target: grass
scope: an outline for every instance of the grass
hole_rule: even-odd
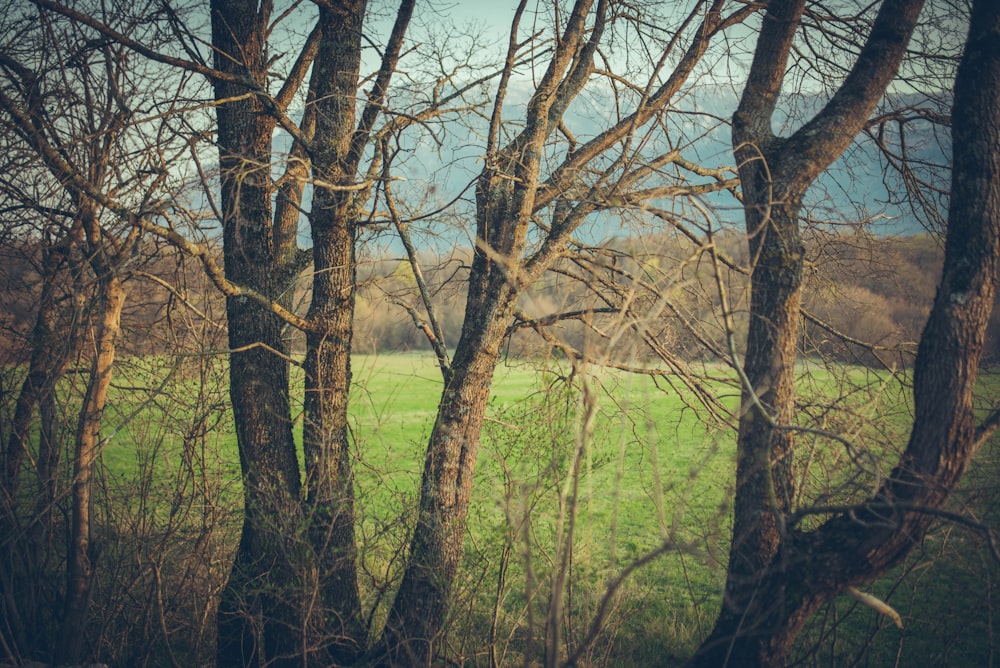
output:
[[[569,498],[577,502],[565,621],[567,637],[575,643],[583,637],[609,582],[626,564],[667,541],[672,549],[633,575],[611,599],[613,611],[589,661],[596,665],[671,665],[690,653],[711,626],[721,598],[735,463],[733,420],[710,419],[688,391],[662,390],[651,378],[601,370],[584,379],[554,362],[547,366],[510,360],[498,367],[479,456],[464,568],[458,590],[450,642],[454,653],[477,663],[489,628],[508,662],[519,663],[531,639],[524,627],[530,610],[537,626],[544,619],[550,579],[558,564]],[[175,521],[169,499],[204,480],[218,485],[205,504],[219,503],[230,549],[238,526],[239,466],[222,365],[193,362],[180,369],[167,357],[125,360],[119,365],[107,412],[103,466],[110,486],[125,490],[137,477],[160,495],[153,498],[161,522]],[[380,590],[398,578],[428,440],[443,382],[432,358],[418,355],[355,356],[352,410],[364,593],[373,606]],[[981,597],[995,594],[995,586],[977,587],[983,576],[997,577],[995,566],[977,562],[982,547],[964,536],[949,536],[930,540],[922,555],[932,555],[935,545],[953,555],[960,543],[968,559],[921,560],[919,554],[900,570],[911,573],[905,581],[889,576],[875,590],[895,604],[909,593],[907,609],[914,633],[901,633],[850,600],[840,600],[813,623],[802,644],[819,643],[827,664],[811,655],[814,665],[847,665],[864,659],[883,666],[895,656],[917,656],[931,644],[942,645],[943,666],[990,660],[990,644],[973,635],[993,636],[988,621],[927,628],[936,611],[960,609],[941,583],[956,583]],[[811,426],[846,436],[887,466],[903,445],[911,418],[905,385],[895,378],[857,367],[823,367],[803,362],[800,375],[801,420]],[[849,454],[836,442],[803,434],[798,472],[807,489],[803,504],[843,490]],[[703,368],[706,387],[731,412],[739,406],[732,376],[710,366]],[[592,432],[581,435],[585,407],[579,389],[587,382],[595,411]],[[111,516],[133,520],[146,508],[129,496]],[[861,476],[847,495],[864,493],[868,480]],[[575,489],[571,472],[578,455],[581,475]],[[973,469],[975,488],[989,486]]]

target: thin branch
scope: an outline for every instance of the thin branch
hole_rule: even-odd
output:
[[[415,0],[401,0],[394,24],[374,83],[368,96],[368,100],[362,112],[360,121],[351,141],[348,163],[354,165],[360,161],[363,151],[376,120],[383,106],[390,81],[398,66],[405,35],[413,13]]]
[[[882,346],[863,341],[850,336],[844,333],[806,309],[801,307],[801,314],[807,321],[811,322],[836,337],[846,342],[863,348],[873,353],[882,365],[889,369],[891,365],[887,365],[876,353],[880,351],[889,352],[900,352],[916,354],[916,343],[903,343],[893,346]]]
[[[632,562],[608,583],[586,635],[573,652],[562,665],[567,666],[575,666],[582,657],[584,652],[593,644],[604,628],[604,623],[610,611],[610,606],[614,596],[629,577],[639,569],[651,563],[668,551],[682,549],[672,541],[665,541],[660,545]]]
[[[163,54],[142,44],[130,38],[91,16],[51,0],[31,0],[32,3],[39,7],[67,17],[78,23],[89,27],[153,61],[179,68],[200,74],[214,80],[226,81],[243,85],[252,90],[256,87],[254,82],[247,77],[228,73],[191,61]]]
[[[621,310],[608,307],[606,308],[595,308],[551,314],[536,318],[528,315],[522,311],[517,311],[514,315],[516,321],[506,328],[508,336],[519,329],[528,328],[536,329],[540,327],[547,327],[566,320],[582,320],[596,314],[617,314]]]
[[[131,274],[151,281],[156,283],[168,291],[186,307],[202,320],[218,330],[226,331],[226,326],[217,322],[211,318],[196,306],[174,285],[158,276],[145,271],[132,271]]]
[[[389,172],[389,162],[386,161],[383,172],[386,178],[383,187],[385,198],[393,224],[405,249],[411,269],[416,281],[419,293],[430,323],[429,328],[412,307],[407,307],[415,323],[423,330],[434,350],[446,387],[453,374],[442,327],[434,306],[406,223],[401,220],[390,185]]]
[[[1000,426],[1000,409],[994,409],[992,413],[982,422],[977,426],[973,442],[973,451],[980,449],[985,443],[995,432]]]

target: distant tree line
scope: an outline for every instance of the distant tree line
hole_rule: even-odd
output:
[[[932,299],[943,256],[940,240],[929,234],[902,237],[819,231],[806,241],[809,256],[804,299],[805,324],[802,347],[806,354],[847,363],[878,367],[889,365],[910,366]],[[663,295],[677,314],[651,301],[648,308],[656,313],[648,327],[683,360],[720,360],[715,351],[724,350],[724,330],[710,326],[717,319],[718,304],[713,302],[710,269],[706,264],[682,267],[695,245],[681,237],[650,234],[638,239],[620,239],[595,249],[609,258],[609,271],[669,277]],[[359,267],[355,343],[358,354],[429,353],[433,350],[419,323],[425,315],[409,261],[402,257],[366,258]],[[217,290],[204,281],[200,267],[184,261],[184,256],[168,245],[155,251],[141,277],[132,279],[141,285],[141,299],[131,299],[123,311],[122,353],[135,355],[168,353],[175,348],[180,331],[167,322],[183,298],[202,303],[221,300]],[[38,266],[42,247],[29,242],[3,247],[2,283],[3,325],[7,334],[0,346],[4,360],[26,362],[31,318],[44,280]],[[607,321],[588,284],[553,274],[521,297],[522,312],[539,316],[572,311],[581,315],[557,324],[559,339],[579,351],[598,345],[603,321]],[[443,261],[432,255],[420,259],[447,340],[458,339],[464,309],[460,286],[467,274],[469,258],[456,249]],[[535,358],[548,355],[552,347],[532,329],[514,323],[503,348],[512,357]],[[984,351],[983,364],[1000,363],[1000,314],[994,309]],[[718,243],[736,261],[747,262],[741,234],[721,234]],[[176,275],[176,268],[182,267],[183,295],[158,276]],[[707,348],[687,324],[694,321],[704,327],[713,345]],[[295,355],[304,353],[304,339],[290,331]],[[745,301],[747,283],[737,280],[733,288]],[[296,304],[308,303],[307,291],[295,295]],[[646,350],[645,361],[654,362],[657,356]],[[737,309],[737,322],[746,322]]]

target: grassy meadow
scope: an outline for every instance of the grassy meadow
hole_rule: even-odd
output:
[[[519,665],[539,658],[552,585],[561,567],[566,573],[566,596],[559,616],[568,649],[583,641],[604,601],[604,625],[582,658],[583,665],[677,665],[711,627],[722,593],[735,463],[735,418],[740,400],[734,374],[715,364],[698,365],[693,376],[715,409],[712,413],[678,377],[639,375],[594,368],[574,374],[567,363],[507,360],[498,368],[479,455],[463,568],[448,638],[450,656],[472,665]],[[165,536],[189,533],[216,543],[199,614],[206,614],[239,533],[240,469],[222,362],[143,358],[121,361],[105,418],[103,517],[120,535],[165,537],[152,547],[168,562],[173,549]],[[904,631],[847,596],[818,615],[800,643],[803,665],[917,665],[933,654],[935,665],[989,665],[993,660],[992,600],[999,571],[976,536],[947,525],[936,531],[899,570],[872,588],[904,615]],[[390,603],[414,511],[426,440],[431,430],[442,383],[432,357],[418,355],[355,356],[352,407],[362,591],[377,625]],[[910,417],[905,379],[859,367],[801,365],[801,424],[847,437],[857,451],[809,432],[799,436],[800,505],[856,498],[869,491],[904,442]],[[993,448],[984,450],[955,509],[994,518]],[[661,553],[614,588],[608,587],[631,563],[656,549]]]

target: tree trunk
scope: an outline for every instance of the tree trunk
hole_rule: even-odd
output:
[[[71,532],[67,562],[67,587],[61,638],[56,654],[58,664],[76,663],[80,660],[96,552],[91,540],[94,469],[99,453],[102,418],[111,378],[115,354],[115,341],[119,331],[121,314],[125,299],[125,291],[118,277],[111,275],[100,279],[97,309],[98,317],[94,337],[94,354],[85,396],[79,419],[75,444],[72,498]]]
[[[502,267],[483,250],[477,249],[469,279],[469,296],[461,335],[452,364],[454,374],[444,390],[428,446],[423,474],[418,518],[411,544],[407,566],[379,647],[379,662],[388,665],[432,666],[445,624],[453,585],[461,559],[468,511],[483,422],[493,376],[500,357],[500,347],[516,302],[516,289],[508,282]]]
[[[711,634],[702,644],[690,665],[701,667],[777,668],[785,665],[797,637],[807,621],[822,605],[831,600],[846,587],[837,574],[824,570],[816,555],[803,545],[797,545],[794,532],[787,532],[778,553],[754,584],[754,596],[741,600],[740,606],[724,605]]]
[[[59,432],[59,417],[56,406],[55,387],[80,349],[77,318],[83,313],[85,294],[80,287],[79,260],[74,257],[69,279],[73,307],[68,318],[60,317],[57,289],[66,277],[64,265],[70,243],[66,241],[65,246],[43,249],[43,283],[31,339],[32,349],[28,372],[17,398],[10,432],[7,441],[6,478],[0,503],[0,533],[5,536],[3,581],[0,585],[0,597],[19,597],[22,602],[32,599],[22,590],[28,581],[39,581],[59,567],[51,563],[52,556],[62,550],[53,551],[53,517],[58,490]],[[7,620],[12,641],[26,653],[33,647],[50,651],[45,638],[38,637],[39,614],[45,614],[47,605],[22,607],[8,599]],[[20,468],[28,450],[32,419],[36,408],[39,415],[36,461],[37,489],[32,516],[19,496]],[[67,544],[66,536],[59,543]]]
[[[314,218],[313,231],[314,279],[309,318],[315,329],[307,334],[303,440],[305,454],[309,536],[319,571],[318,587],[325,605],[330,607],[327,622],[331,659],[339,664],[354,662],[365,648],[366,632],[362,618],[357,579],[352,455],[350,451],[347,408],[352,375],[350,362],[355,296],[354,224],[352,214],[336,215],[344,208],[328,209],[331,198],[322,190],[314,195]]]
[[[246,666],[261,648],[269,660],[283,656],[297,656],[300,652],[300,627],[293,600],[299,595],[295,590],[295,557],[300,548],[296,535],[303,523],[299,504],[300,482],[291,425],[288,390],[288,362],[279,355],[286,352],[281,321],[270,312],[242,298],[228,298],[227,303],[230,348],[234,351],[230,356],[230,395],[233,407],[244,488],[245,517],[239,548],[220,608],[219,633],[219,665]],[[230,280],[251,284],[240,260],[226,263]],[[264,647],[258,647],[258,629],[264,637]]]
[[[751,311],[744,368],[750,386],[743,389],[737,449],[738,454],[733,536],[729,557],[723,609],[709,643],[715,643],[715,636],[726,638],[738,630],[744,645],[760,632],[744,625],[767,623],[748,614],[760,600],[759,583],[778,551],[785,529],[783,524],[794,494],[791,433],[774,427],[793,423],[795,399],[793,380],[799,330],[799,313],[804,252],[797,224],[798,207],[792,204],[772,207],[767,214],[770,220],[762,223],[762,216],[747,212],[748,230],[759,230],[750,239],[751,256],[757,258],[752,271]],[[722,665],[714,654],[704,665]],[[757,653],[739,655],[744,662]]]
[[[494,111],[485,167],[477,182],[476,246],[468,281],[467,301],[461,336],[457,345],[426,452],[417,521],[404,574],[381,639],[371,654],[378,663],[393,665],[432,665],[445,627],[452,588],[461,561],[467,517],[482,428],[493,376],[500,357],[500,347],[527,276],[524,254],[539,185],[544,144],[568,104],[586,83],[606,17],[607,3],[600,1],[591,33],[585,30],[592,0],[578,0],[566,20],[562,36],[528,106],[524,130],[502,149],[496,147],[505,82]],[[567,242],[561,236],[535,268],[540,273],[558,254],[557,245]]]
[[[60,248],[44,249],[43,268],[43,280],[36,318],[31,335],[31,354],[28,373],[23,382],[18,396],[8,437],[2,489],[6,503],[15,503],[21,465],[27,450],[32,417],[37,407],[54,392],[55,386],[65,373],[76,348],[75,323],[60,322],[58,316],[58,298],[54,293],[57,287],[57,278],[63,269],[65,250]],[[40,467],[47,459],[40,450],[38,463]],[[40,483],[44,486],[46,479],[40,469]],[[75,277],[72,286],[76,286]]]
[[[304,443],[309,540],[318,572],[317,586],[324,613],[324,641],[330,661],[339,664],[354,663],[367,648],[367,631],[363,618],[358,587],[352,455],[348,419],[356,282],[356,242],[359,202],[368,199],[371,186],[359,187],[355,182],[372,128],[382,111],[386,90],[400,57],[404,36],[413,11],[413,0],[401,1],[391,35],[359,121],[356,112],[364,23],[368,3],[364,0],[339,0],[319,7],[319,39],[309,92],[312,107],[306,113],[315,119],[311,156],[314,175],[327,186],[315,188],[310,219],[313,247],[312,293],[308,318],[310,325],[306,338],[304,421]]]
[[[308,317],[312,328],[306,335],[303,445],[304,449],[308,536],[317,571],[315,585],[318,597],[317,639],[322,639],[329,661],[338,665],[354,663],[366,648],[367,636],[361,608],[357,577],[353,471],[348,420],[356,273],[355,248],[356,224],[355,191],[315,188],[310,223],[313,245],[312,293]],[[359,77],[365,0],[337,2],[321,7],[318,24],[321,34],[309,92],[315,124],[312,167],[316,177],[328,183],[351,185],[358,163],[349,156],[355,121],[355,100]]]
[[[782,666],[796,634],[816,607],[846,586],[836,582],[809,586],[794,584],[794,569],[804,567],[789,543],[794,535],[786,527],[794,494],[792,470],[795,403],[794,378],[800,323],[800,300],[804,254],[798,218],[803,196],[814,179],[844,152],[861,128],[897,70],[922,6],[922,0],[885,0],[855,64],[843,84],[821,111],[787,139],[773,136],[772,121],[793,41],[805,8],[805,0],[775,0],[768,5],[747,83],[733,119],[733,147],[739,170],[752,267],[751,304],[737,450],[737,481],[734,504],[734,523],[724,599],[716,625],[691,662],[695,666]]]
[[[298,556],[302,549],[297,535],[303,523],[298,494],[300,486],[289,413],[287,362],[272,351],[257,347],[230,355],[230,395],[233,406],[244,487],[244,520],[238,551],[219,607],[218,660],[220,666],[246,666],[301,655],[301,626],[296,600],[301,594],[296,585]],[[282,323],[249,303],[227,299],[230,347],[236,350],[262,342],[274,350],[282,351]]]
[[[42,555],[47,549],[52,537],[53,519],[59,488],[59,464],[61,452],[60,421],[53,385],[53,391],[45,392],[41,396],[38,408],[39,412],[39,435],[37,469],[38,473],[38,495],[36,499],[35,510],[37,524],[32,535],[38,563],[42,560]]]
[[[220,666],[248,666],[291,660],[304,654],[301,581],[310,575],[302,572],[300,482],[289,404],[289,368],[282,321],[266,307],[240,295],[226,300],[230,350],[230,387],[243,480],[245,516],[237,555],[219,606],[217,659]],[[276,259],[287,256],[277,246],[271,216],[270,147],[275,123],[256,96],[247,97],[246,85],[216,79],[214,83],[216,99],[222,102],[217,109],[226,279],[277,300],[283,294],[289,275]],[[270,9],[251,0],[212,0],[212,25],[216,67],[265,87],[267,66],[265,48]]]
[[[973,398],[1000,267],[1000,154],[996,150],[1000,139],[1000,4],[987,0],[976,0],[972,6],[969,39],[956,77],[952,119],[953,166],[944,267],[933,307],[920,341],[914,369],[914,424],[907,447],[893,472],[872,500],[854,513],[835,516],[815,531],[808,549],[836,569],[849,584],[868,582],[898,563],[922,540],[937,508],[945,502],[959,480],[976,449],[995,430],[1000,417],[996,409],[985,424],[977,428]]]

